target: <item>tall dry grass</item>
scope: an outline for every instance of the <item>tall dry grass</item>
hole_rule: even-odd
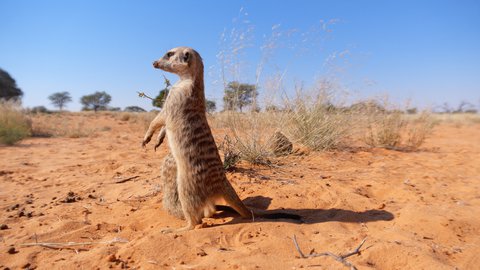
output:
[[[301,55],[311,57],[311,52],[318,52],[322,42],[331,30],[327,27],[335,21],[322,21],[305,32],[295,29],[282,30],[281,25],[273,25],[270,34],[263,37],[260,43],[256,40],[254,31],[255,27],[250,20],[246,11],[241,9],[237,18],[234,18],[232,28],[224,31],[220,39],[221,51],[217,54],[219,65],[219,80],[225,90],[229,82],[235,81],[253,84],[257,90],[261,91],[258,96],[254,95],[252,104],[244,112],[230,111],[222,112],[220,117],[215,116],[213,122],[216,127],[225,128],[230,140],[231,149],[242,159],[252,163],[261,164],[269,164],[273,155],[270,142],[275,132],[279,131],[295,142],[303,144],[316,150],[332,149],[339,145],[346,133],[344,122],[348,119],[345,115],[329,109],[325,98],[316,93],[309,96],[297,92],[297,96],[293,100],[288,98],[283,85],[290,63],[301,61]],[[277,60],[285,57],[276,57],[278,52],[288,56],[286,63],[280,64]],[[251,63],[246,62],[247,55],[256,55],[258,61]],[[310,98],[314,97],[313,103]]]
[[[59,113],[47,114],[38,114],[32,115],[32,136],[37,137],[56,137],[79,138],[92,136],[96,130],[96,128],[90,125],[89,115],[85,114],[76,114],[76,115],[64,112]]]
[[[393,106],[384,102],[384,110],[379,110],[375,107],[364,112],[367,117],[366,127],[367,131],[364,140],[366,144],[372,147],[381,147],[389,149],[405,151],[415,151],[421,146],[432,132],[435,122],[430,112],[424,111],[418,114],[406,114],[404,110],[394,109],[387,109]]]
[[[295,99],[286,101],[283,119],[278,126],[290,139],[311,149],[316,151],[333,149],[341,145],[350,134],[351,126],[351,119],[352,112],[342,109],[341,101],[334,105],[334,100],[337,99],[334,87],[327,80],[322,80],[317,82],[316,86],[308,93],[297,89]]]
[[[10,101],[6,101],[0,100],[0,144],[12,145],[21,140],[31,135],[31,121],[24,111],[21,107],[19,103],[14,102]]]

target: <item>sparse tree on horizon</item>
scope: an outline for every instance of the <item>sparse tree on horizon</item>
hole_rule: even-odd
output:
[[[205,101],[206,109],[207,113],[213,113],[216,109],[216,102],[211,100],[206,99],[208,100]]]
[[[223,99],[224,103],[224,110],[235,110],[239,109],[242,113],[244,107],[252,104],[254,99],[258,94],[257,87],[252,84],[240,83],[236,81],[229,82],[225,90]]]
[[[63,109],[66,104],[67,103],[72,101],[72,99],[69,92],[63,91],[65,92],[58,92],[53,94],[48,97],[51,102],[54,106],[59,108],[60,111],[64,110]]]
[[[124,111],[127,112],[146,112],[146,110],[138,106],[128,106],[126,107],[125,107]]]
[[[100,92],[96,91],[94,94],[83,96],[80,101],[83,106],[82,110],[92,110],[92,109],[96,112],[102,109],[106,109],[107,105],[109,104],[111,100],[111,96],[104,91]]]

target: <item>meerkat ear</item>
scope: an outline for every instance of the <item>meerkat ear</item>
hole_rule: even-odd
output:
[[[187,63],[190,61],[190,57],[191,57],[190,53],[188,51],[184,53],[183,57],[183,61]]]

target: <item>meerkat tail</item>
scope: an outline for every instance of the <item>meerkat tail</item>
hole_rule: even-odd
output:
[[[228,180],[225,180],[225,190],[224,194],[222,194],[224,199],[228,206],[232,207],[235,211],[245,218],[253,218],[253,214],[243,203]]]

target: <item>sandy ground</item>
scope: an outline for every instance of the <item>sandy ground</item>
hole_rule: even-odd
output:
[[[295,234],[304,253],[329,251],[337,254],[352,251],[366,237],[361,253],[346,259],[360,269],[480,269],[480,124],[459,125],[441,124],[420,151],[411,153],[374,149],[294,155],[278,160],[282,165],[276,169],[242,164],[237,171],[227,174],[245,204],[257,208],[280,209],[303,216],[304,224],[283,221],[245,220],[232,213],[219,213],[213,218],[204,220],[204,228],[178,234],[161,234],[160,229],[167,227],[179,228],[185,224],[162,210],[159,186],[159,166],[168,149],[164,144],[156,153],[151,146],[145,151],[140,146],[144,128],[141,124],[123,120],[113,115],[97,115],[83,119],[85,127],[96,127],[91,136],[78,138],[29,138],[12,147],[0,146],[0,223],[5,225],[0,232],[0,269],[214,269],[296,269],[300,268],[329,269],[349,269],[331,257],[301,259],[291,239]],[[90,245],[76,245],[59,249],[21,244],[44,242],[96,242]],[[70,116],[69,121],[77,121],[75,116]],[[115,183],[133,177],[130,181]]]

